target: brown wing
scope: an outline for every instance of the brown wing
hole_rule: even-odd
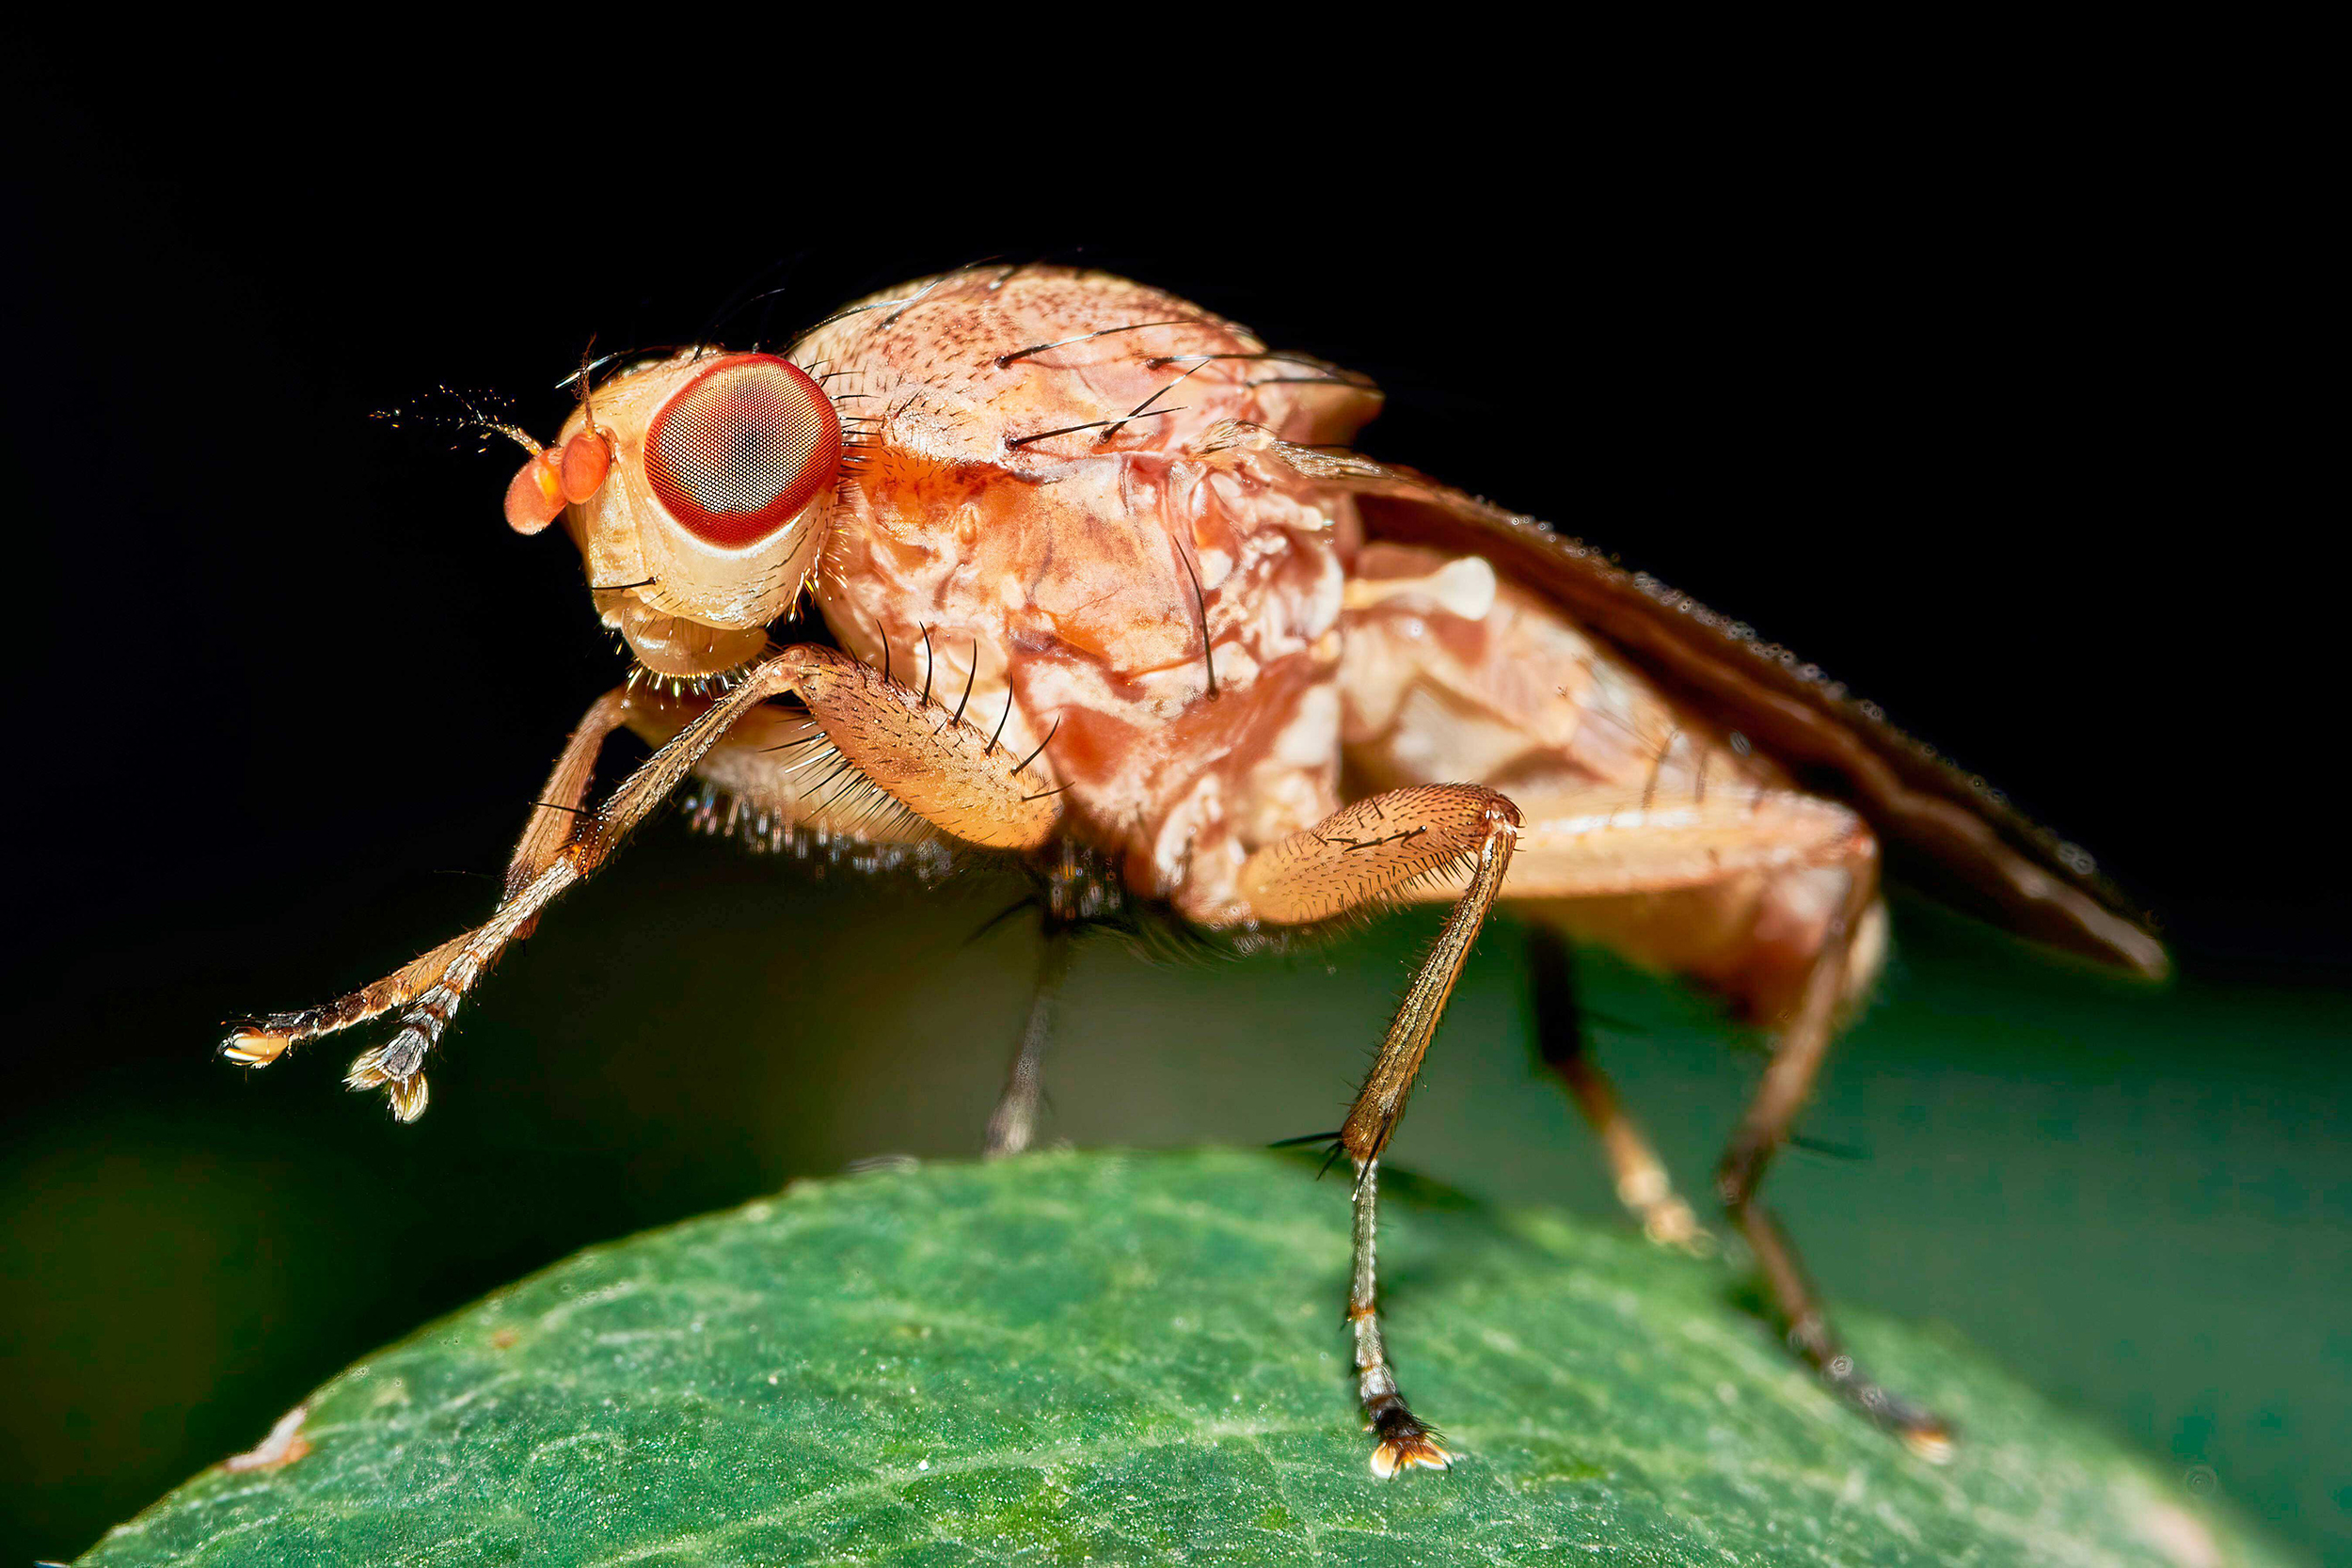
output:
[[[2169,973],[2169,958],[2146,918],[2077,847],[2025,817],[1984,784],[1887,723],[1881,712],[1790,653],[1645,575],[1624,572],[1596,549],[1411,471],[1235,431],[1234,442],[1282,459],[1297,470],[1356,490],[1368,536],[1485,557],[1505,578],[1551,597],[1590,631],[1610,641],[1672,692],[1860,809],[1886,841],[1891,859],[1909,878],[1959,906],[2029,938],[2153,978]]]

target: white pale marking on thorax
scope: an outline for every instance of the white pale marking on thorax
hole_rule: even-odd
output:
[[[1392,599],[1420,601],[1458,618],[1473,622],[1484,620],[1494,607],[1498,590],[1497,578],[1490,564],[1483,558],[1472,556],[1454,559],[1435,572],[1421,578],[1349,579],[1344,587],[1344,609],[1362,611]]]

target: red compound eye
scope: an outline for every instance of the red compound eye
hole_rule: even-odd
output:
[[[645,475],[656,494],[674,517],[698,539],[720,548],[739,548],[757,543],[788,523],[836,473],[840,450],[839,421],[831,401],[806,373],[784,358],[766,355],[738,355],[718,360],[674,394],[652,418],[644,443]]]

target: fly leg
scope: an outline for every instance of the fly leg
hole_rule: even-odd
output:
[[[1611,1081],[1589,1054],[1574,985],[1573,956],[1564,936],[1548,925],[1537,923],[1529,928],[1528,948],[1539,1052],[1545,1063],[1561,1077],[1584,1117],[1600,1138],[1619,1200],[1642,1225],[1650,1241],[1699,1254],[1709,1250],[1711,1239],[1674,1187],[1667,1169],[1638,1125],[1623,1108]]]
[[[1053,1009],[1069,970],[1074,941],[1073,933],[1064,927],[1049,929],[1037,986],[1018,1051],[987,1127],[984,1159],[994,1160],[1023,1153],[1030,1145],[1035,1133],[1041,1094],[1041,1059],[1049,1038]]]
[[[547,870],[571,837],[602,746],[622,722],[627,707],[626,687],[605,693],[589,708],[562,752],[533,806],[509,863],[501,902],[512,900]],[[362,1022],[420,999],[436,985],[467,947],[471,932],[437,946],[391,975],[330,1003],[295,1012],[274,1014],[234,1030],[222,1046],[223,1054],[242,1066],[264,1067],[298,1042]],[[444,1013],[430,1032],[435,1039],[448,1020]],[[516,936],[528,937],[532,923],[526,923]]]
[[[1378,1160],[1403,1112],[1422,1061],[1472,943],[1502,890],[1519,824],[1519,812],[1503,795],[1477,785],[1429,785],[1389,792],[1350,805],[1317,826],[1259,850],[1242,868],[1242,895],[1260,918],[1278,923],[1311,922],[1398,895],[1423,879],[1466,873],[1467,884],[1417,972],[1338,1138],[1355,1164],[1353,1264],[1346,1316],[1354,1333],[1359,1402],[1370,1429],[1379,1437],[1370,1466],[1384,1479],[1413,1465],[1445,1469],[1453,1458],[1406,1403],[1390,1365],[1377,1309],[1376,1261]]]
[[[1875,859],[1851,863],[1849,893],[1836,917],[1806,982],[1796,1014],[1782,1033],[1759,1088],[1717,1168],[1717,1189],[1728,1214],[1749,1244],[1791,1349],[1817,1371],[1828,1386],[1925,1459],[1943,1464],[1954,1453],[1951,1428],[1943,1418],[1876,1383],[1863,1372],[1839,1341],[1787,1234],[1755,1197],[1765,1171],[1788,1134],[1793,1119],[1810,1092],[1835,1031],[1836,1015],[1846,994],[1849,962],[1859,928],[1876,895]]]
[[[933,825],[983,847],[1030,847],[1049,837],[1059,813],[1054,789],[1040,787],[1029,765],[974,726],[832,648],[803,645],[774,653],[663,744],[593,813],[555,812],[573,822],[567,835],[537,812],[516,853],[508,892],[491,919],[359,992],[303,1013],[277,1015],[231,1034],[222,1051],[251,1066],[272,1060],[295,1039],[328,1032],[400,1007],[402,1029],[389,1044],[361,1053],[346,1080],[354,1087],[384,1086],[400,1119],[412,1121],[426,1106],[422,1062],[472,986],[558,895],[602,865],[631,832],[739,721],[772,696],[797,694],[845,761]],[[584,793],[595,752],[575,759],[594,723],[612,718],[600,704],[556,768],[557,781]]]
[[[1729,1217],[1749,1244],[1791,1347],[1837,1393],[1928,1459],[1949,1457],[1952,1437],[1946,1422],[1864,1376],[1838,1342],[1787,1237],[1756,1198],[1756,1187],[1807,1096],[1836,1031],[1840,1010],[1870,970],[1877,935],[1877,846],[1867,825],[1845,806],[1786,790],[1717,790],[1706,794],[1613,797],[1606,792],[1519,795],[1525,816],[1506,893],[1514,898],[1549,900],[1544,914],[1574,924],[1581,917],[1621,942],[1630,933],[1656,938],[1645,911],[1677,909],[1660,897],[1733,885],[1758,877],[1767,892],[1785,877],[1791,892],[1832,881],[1823,928],[1810,938],[1792,1003],[1766,1009],[1786,1022],[1762,1084],[1718,1169],[1717,1187]],[[1563,1067],[1581,1102],[1592,1107],[1620,1180],[1640,1170],[1647,1153],[1596,1072],[1582,1085]],[[1459,883],[1458,876],[1406,895],[1431,896]]]
[[[511,900],[549,866],[571,839],[603,745],[624,721],[629,706],[627,686],[611,690],[593,705],[560,754],[511,858],[505,879],[503,897]],[[517,937],[528,938],[532,928],[526,925]]]

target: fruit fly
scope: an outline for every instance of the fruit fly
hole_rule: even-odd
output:
[[[1708,986],[1774,1038],[1769,1068],[1715,1174],[1716,1196],[1753,1255],[1791,1347],[1835,1392],[1930,1459],[1951,1451],[1945,1422],[1868,1378],[1843,1350],[1756,1188],[1886,946],[1882,852],[1955,901],[2034,938],[2151,976],[2165,971],[2165,950],[2090,862],[1781,647],[1532,520],[1347,449],[1380,403],[1374,386],[1157,290],[1102,274],[1029,266],[964,269],[853,303],[776,353],[690,346],[577,377],[579,404],[550,447],[509,430],[530,455],[504,497],[507,523],[530,535],[560,520],[581,552],[595,609],[634,657],[628,678],[591,705],[532,808],[491,918],[357,993],[235,1028],[224,1053],[259,1067],[301,1040],[395,1013],[392,1037],[358,1054],[348,1084],[385,1089],[403,1121],[426,1108],[425,1061],[481,977],[663,800],[685,790],[701,823],[866,863],[994,853],[1032,871],[1056,932],[1142,909],[1248,942],[1413,900],[1450,906],[1333,1144],[1353,1164],[1353,1265],[1345,1309],[1375,1472],[1447,1467],[1452,1455],[1400,1395],[1375,1305],[1378,1167],[1469,949],[1499,901],[1526,916],[1542,1053],[1597,1132],[1619,1197],[1656,1242],[1696,1244],[1703,1228],[1581,1041],[1567,939],[1597,942]],[[1017,1153],[1036,1124],[1043,991],[988,1131],[990,1154]],[[624,728],[654,750],[600,804],[587,800],[600,752]]]

